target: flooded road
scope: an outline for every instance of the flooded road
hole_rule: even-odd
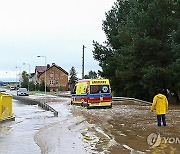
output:
[[[110,109],[87,109],[79,106],[69,105],[71,99],[52,96],[45,98],[49,105],[59,112],[59,117],[54,117],[53,112],[45,111],[36,105],[27,105],[13,99],[13,108],[16,119],[15,121],[4,123],[0,125],[0,154],[13,154],[17,153],[26,154],[60,154],[58,153],[67,154],[77,153],[84,154],[109,154],[134,154],[149,153],[156,154],[163,153],[180,154],[180,144],[178,140],[180,137],[180,107],[170,107],[167,116],[167,127],[156,127],[156,115],[149,110],[149,106],[144,105],[133,102],[119,102],[119,105],[115,105]],[[153,135],[161,135],[161,142],[157,142],[156,138],[149,138]],[[37,100],[44,101],[44,96],[37,96]],[[149,145],[147,139],[151,139]]]
[[[15,100],[13,100],[13,108],[15,117],[15,121],[11,121],[4,123],[3,122],[0,126],[0,154],[29,153],[41,153],[40,148],[38,147],[34,141],[34,134],[42,127],[47,124],[49,118],[53,117],[52,113],[48,112],[46,112],[37,106],[38,105],[32,106],[23,104]]]
[[[150,111],[150,106],[140,104],[133,102],[120,102],[119,105],[114,105],[112,109],[94,109],[90,110],[74,107],[72,111],[74,115],[83,116],[87,122],[94,127],[90,127],[88,131],[83,134],[88,137],[87,142],[94,144],[94,149],[100,153],[108,153],[117,154],[117,153],[121,154],[151,153],[156,154],[163,153],[180,154],[180,107],[170,107],[168,112],[166,116],[167,116],[167,125],[169,126],[163,127],[156,127],[156,115]],[[160,135],[161,141],[158,143],[155,138],[150,138],[153,134]],[[149,139],[152,144],[148,144],[147,139]],[[155,139],[156,145],[153,143]]]
[[[42,154],[50,153],[54,154],[65,153],[79,152],[83,154],[84,153],[92,153],[90,148],[89,148],[87,143],[83,142],[81,132],[81,130],[85,129],[85,125],[76,117],[73,116],[69,105],[70,99],[68,98],[62,98],[50,96],[46,98],[46,101],[54,108],[59,112],[59,116],[55,118],[53,112],[45,111],[36,105],[27,105],[22,102],[17,101],[13,99],[13,110],[16,120],[0,124],[0,154],[37,154],[44,153]],[[40,97],[39,96],[34,99],[38,99],[40,101],[44,101],[44,96]]]

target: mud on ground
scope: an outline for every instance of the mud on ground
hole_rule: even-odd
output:
[[[119,102],[119,105],[115,105],[110,109],[89,109],[83,108],[79,106],[72,106],[71,109],[74,116],[84,118],[84,121],[88,122],[89,126],[87,130],[81,133],[83,137],[84,142],[86,142],[90,145],[92,149],[98,153],[109,153],[116,154],[118,153],[123,154],[130,153],[134,154],[139,153],[169,153],[180,154],[180,142],[179,144],[180,136],[180,106],[170,106],[168,112],[166,116],[167,120],[167,126],[157,127],[156,124],[156,116],[155,111],[153,112],[150,111],[150,105],[145,105],[139,104],[136,102]],[[156,137],[160,135],[160,141],[159,143]],[[152,139],[152,135],[157,135]],[[149,144],[146,142],[148,137]]]

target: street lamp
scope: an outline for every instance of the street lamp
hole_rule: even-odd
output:
[[[46,69],[45,71],[45,96],[46,94]],[[45,59],[45,67],[46,65],[46,58],[47,60],[46,56],[36,56],[39,57],[44,57]]]
[[[16,66],[15,68],[18,69],[18,68],[20,69],[20,79],[19,79],[19,86],[21,87],[21,67]],[[17,84],[17,77],[16,77],[16,84]],[[16,76],[17,76],[17,72],[16,72]],[[16,70],[17,71],[17,70]]]
[[[28,92],[29,90],[29,85],[30,73],[30,64],[27,63],[23,63],[23,65],[29,65],[29,70],[28,83]]]

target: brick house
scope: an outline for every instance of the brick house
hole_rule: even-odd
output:
[[[46,84],[50,89],[50,91],[58,91],[60,89],[67,90],[68,86],[68,73],[63,69],[59,66],[54,63],[51,64],[53,65],[48,64],[47,66],[36,66],[35,71],[35,73],[33,77],[31,78],[34,83],[38,83],[40,84],[43,80],[44,82],[45,76],[45,71],[46,73]]]

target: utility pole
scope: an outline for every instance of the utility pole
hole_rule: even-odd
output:
[[[45,73],[45,80],[44,78],[45,86],[45,97],[46,95],[46,84],[47,80],[46,82],[46,76],[47,68],[46,67]],[[47,57],[45,56],[36,56],[39,57],[44,57],[45,59],[45,68],[46,66],[47,67],[46,63],[47,65]],[[45,98],[45,104],[46,102],[46,96]]]
[[[83,49],[82,62],[82,80],[84,77],[84,54],[85,46],[83,44]]]

